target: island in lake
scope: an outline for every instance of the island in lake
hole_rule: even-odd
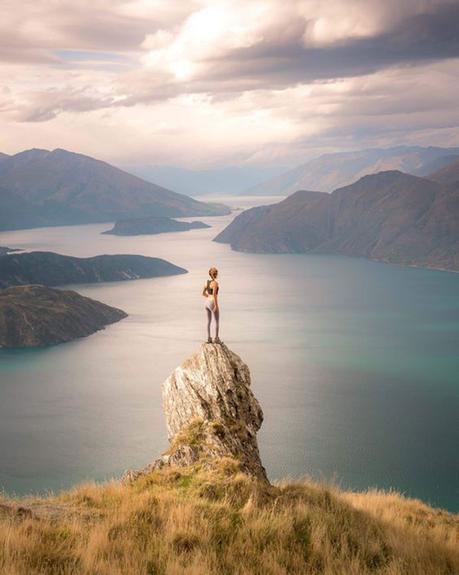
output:
[[[0,288],[5,288],[16,285],[37,284],[52,286],[62,285],[119,281],[175,275],[187,273],[187,270],[160,258],[150,257],[139,255],[100,255],[92,257],[84,258],[63,255],[52,252],[37,251],[28,253],[4,255],[0,257]]]
[[[103,328],[128,316],[121,310],[81,295],[73,291],[56,289],[38,285],[13,286],[0,292],[0,347],[9,348],[42,347],[70,341],[78,338],[87,336]]]
[[[119,220],[114,225],[112,229],[102,232],[104,234],[124,236],[147,235],[164,233],[169,232],[186,231],[194,229],[198,229],[209,228],[210,226],[200,221],[185,222],[166,217],[146,217],[144,218],[135,218]]]

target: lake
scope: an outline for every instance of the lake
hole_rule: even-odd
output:
[[[110,253],[128,253],[162,257],[190,271],[187,275],[75,287],[80,293],[124,309],[130,317],[85,339],[40,350],[0,350],[0,489],[17,494],[58,490],[85,480],[102,480],[148,464],[167,446],[165,423],[161,405],[161,382],[205,339],[204,301],[200,294],[211,264],[220,271],[221,338],[250,366],[253,389],[264,410],[265,420],[258,437],[262,459],[271,479],[305,476],[332,478],[342,486],[360,490],[371,487],[392,488],[450,510],[459,511],[459,274],[391,265],[343,257],[303,255],[262,255],[233,252],[228,246],[210,241],[235,215],[220,217],[196,218],[210,224],[212,228],[152,236],[120,237],[101,234],[110,224],[48,228],[0,233],[0,245],[82,256]],[[251,199],[237,198],[232,203],[249,206]]]

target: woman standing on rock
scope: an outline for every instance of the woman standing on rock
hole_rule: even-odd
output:
[[[222,343],[219,337],[219,313],[218,296],[219,286],[217,281],[218,271],[214,266],[209,269],[210,280],[209,278],[203,288],[202,294],[206,299],[205,307],[207,314],[207,337],[208,335],[207,343],[212,343],[211,331],[211,324],[212,316],[214,317],[215,329],[215,336],[213,343]]]

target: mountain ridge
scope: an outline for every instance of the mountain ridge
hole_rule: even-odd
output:
[[[220,204],[205,203],[145,181],[110,164],[86,155],[57,148],[51,151],[35,148],[2,159],[0,163],[0,230],[101,222],[109,222],[128,217],[161,216],[173,217],[182,216],[221,215],[229,213],[229,208]]]
[[[122,281],[188,273],[187,270],[160,258],[126,254],[106,255],[101,255],[84,258],[59,254],[53,252],[35,251],[36,252],[13,253],[6,255],[0,256],[0,288],[5,288],[16,285],[41,284],[49,286],[116,281]]]
[[[454,158],[459,158],[459,148],[449,148],[413,146],[396,146],[387,148],[371,148],[359,150],[323,154],[291,169],[278,176],[245,191],[243,195],[289,195],[300,189],[315,189],[326,192],[331,192],[337,188],[349,185],[365,175],[396,169],[412,175],[424,176],[447,165]]]
[[[235,218],[214,240],[218,242],[229,243],[234,250],[264,253],[316,253],[345,255],[403,264],[459,270],[459,191],[430,180],[394,170],[365,176],[353,184],[337,189],[332,193],[299,191],[280,202],[257,210],[247,210]]]

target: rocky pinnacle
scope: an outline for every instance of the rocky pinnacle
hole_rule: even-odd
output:
[[[211,344],[203,343],[198,350],[173,371],[163,384],[163,402],[170,445],[169,449],[158,459],[141,472],[127,472],[125,479],[133,479],[139,475],[164,466],[186,467],[197,463],[207,468],[211,468],[224,458],[230,458],[236,461],[242,472],[267,482],[266,473],[260,459],[256,435],[262,424],[263,416],[261,408],[250,387],[250,370],[240,357],[223,344]]]

